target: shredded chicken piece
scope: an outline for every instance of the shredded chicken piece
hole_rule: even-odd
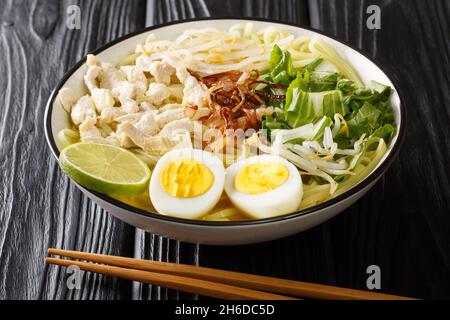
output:
[[[137,128],[145,135],[156,135],[160,130],[159,126],[155,119],[155,115],[159,112],[156,109],[151,111],[141,112],[123,115],[115,119],[117,123],[122,124],[127,122],[133,124]],[[116,132],[120,132],[119,128]]]
[[[120,145],[120,147],[125,148],[132,148],[137,146],[135,144],[127,135],[119,133],[116,133],[116,135],[119,141]]]
[[[94,102],[97,112],[101,113],[104,109],[108,108],[112,108],[115,104],[115,101],[113,96],[110,90],[97,88],[93,88],[91,91],[91,96]]]
[[[124,113],[135,113],[139,111],[139,106],[135,100],[130,98],[120,98],[121,105],[120,110]]]
[[[73,89],[69,88],[63,88],[59,91],[58,96],[61,104],[65,110],[69,113],[70,113],[72,108],[75,104],[77,100],[76,94]]]
[[[136,98],[137,94],[137,88],[135,84],[130,83],[126,81],[122,81],[118,83],[113,87],[112,91],[118,98],[121,102],[125,100],[134,99]]]
[[[122,99],[122,106],[120,107],[111,107],[103,109],[100,115],[99,119],[104,122],[107,123],[111,123],[115,121],[123,115],[136,113],[140,111],[140,109],[136,102],[132,99]]]
[[[210,109],[206,107],[198,108],[193,108],[190,106],[188,106],[185,110],[186,115],[190,117],[192,119],[190,120],[198,121],[210,115]]]
[[[115,121],[119,123],[129,122],[133,124],[135,124],[141,119],[144,114],[144,112],[138,112],[136,113],[132,113],[124,115],[121,116],[116,118]],[[157,112],[156,110],[155,112]]]
[[[193,76],[190,74],[186,68],[178,68],[176,72],[177,77],[184,86],[183,93],[183,102],[190,104],[194,104],[200,107],[204,107],[208,106],[207,97],[206,99],[207,88]]]
[[[86,58],[86,64],[89,66],[93,66],[95,65],[100,66],[101,62],[100,61],[95,55],[89,54],[88,54]]]
[[[119,130],[125,134],[139,147],[150,154],[155,155],[161,155],[175,148],[192,148],[192,143],[191,138],[189,133],[182,134],[169,137],[163,136],[149,136],[143,135],[141,131],[130,123],[126,122],[126,123],[120,125]]]
[[[166,105],[159,108],[159,112],[161,113],[166,111],[169,110],[173,110],[182,108],[182,105],[180,104],[175,103],[171,104],[166,104]]]
[[[195,123],[189,118],[188,117],[182,119],[173,121],[168,123],[163,127],[159,133],[160,136],[166,136],[168,137],[187,132],[191,133],[194,132]]]
[[[97,65],[92,65],[88,67],[88,70],[85,75],[84,78],[85,83],[88,89],[92,92],[93,90],[98,88],[98,84],[97,79],[100,75],[102,71],[101,67]]]
[[[140,119],[136,124],[136,127],[145,135],[155,135],[159,132],[160,128],[160,127],[155,118],[155,113],[153,112],[146,112]]]
[[[93,140],[101,138],[103,138],[101,135],[100,130],[95,126],[96,122],[94,119],[88,118],[79,126],[80,138],[80,140],[84,142],[88,140]]]
[[[121,71],[109,63],[102,63],[93,55],[88,55],[87,60],[88,70],[84,78],[86,84],[91,93],[93,89],[100,88],[110,90],[114,95],[120,99],[133,98],[140,92],[144,95],[147,85],[147,80],[144,73],[138,68],[134,66],[124,66]]]
[[[150,65],[152,64],[153,60],[148,56],[144,54],[142,54],[136,59],[135,64],[135,65],[145,72],[150,72]]]
[[[86,85],[90,91],[97,111],[100,113],[100,120],[106,123],[111,123],[116,118],[126,114],[138,112],[141,109],[135,99],[144,96],[148,86],[146,77],[142,70],[134,66],[124,66],[120,70],[108,63],[101,63],[98,58],[93,55],[88,55],[87,60],[88,70],[84,78]],[[116,99],[120,102],[120,106],[115,108]]]
[[[185,117],[186,117],[184,109],[180,108],[176,109],[170,109],[156,115],[155,119],[161,129],[163,127],[168,123],[177,120],[179,120]]]
[[[94,102],[97,112],[101,113],[103,109],[109,108],[114,106],[115,102],[113,94],[110,90],[98,87],[98,80],[102,75],[102,70],[100,62],[96,57],[92,55],[88,55],[87,61],[88,69],[84,77],[85,84],[91,93],[91,96]]]
[[[146,95],[150,100],[150,102],[154,104],[159,105],[166,99],[170,96],[171,92],[169,88],[165,85],[160,83],[151,83],[146,94]]]
[[[89,95],[84,95],[86,96],[81,97],[72,108],[71,111],[71,117],[72,121],[75,125],[79,125],[84,122],[88,119],[93,119],[95,124],[97,116],[94,103],[92,99]]]
[[[151,63],[148,69],[148,70],[154,78],[156,82],[168,85],[170,84],[172,75],[175,73],[175,68],[163,61],[156,61]]]
[[[96,126],[96,122],[93,118],[88,118],[79,126],[80,138],[81,142],[93,142],[106,144],[110,144],[114,145],[119,146],[119,142],[115,135],[111,135],[105,138],[101,134],[100,130]]]
[[[124,115],[123,111],[122,113],[119,107],[109,107],[111,108],[106,108],[102,110],[100,116],[99,115],[99,120],[105,123],[111,123],[115,121],[115,119],[116,119]]]
[[[101,63],[102,72],[99,85],[103,88],[114,91],[118,95],[125,95],[121,91],[122,85],[127,83],[126,79],[126,75],[121,71],[117,69],[109,63]]]
[[[124,66],[120,69],[126,74],[127,80],[128,82],[133,84],[135,87],[135,94],[137,98],[145,96],[145,94],[148,88],[148,81],[143,71],[143,70],[138,67],[134,66]]]
[[[157,108],[149,102],[148,101],[144,101],[139,104],[139,110],[144,112],[147,111],[157,110]]]

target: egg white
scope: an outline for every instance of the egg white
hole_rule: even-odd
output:
[[[157,163],[152,173],[149,188],[150,199],[154,207],[160,214],[189,219],[197,219],[209,212],[219,201],[223,191],[225,180],[225,170],[222,161],[212,154],[212,153],[197,149],[175,149],[163,155]],[[160,181],[161,172],[169,163],[178,159],[192,159],[206,166],[212,173],[214,177],[214,182],[210,189],[202,195],[191,198],[180,198],[172,196],[165,191]]]
[[[259,155],[238,162],[227,168],[226,172],[225,191],[233,204],[245,213],[254,218],[260,219],[272,217],[290,213],[298,209],[300,205],[303,193],[303,189],[301,177],[296,167],[291,163],[285,159],[274,155]],[[272,190],[259,194],[247,194],[237,191],[234,186],[234,182],[237,174],[247,166],[258,162],[278,162],[286,166],[289,174],[288,178],[283,184]]]

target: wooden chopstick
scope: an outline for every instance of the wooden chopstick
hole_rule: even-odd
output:
[[[296,298],[243,288],[220,283],[216,283],[208,281],[166,274],[152,272],[135,269],[129,269],[120,267],[90,263],[64,259],[52,258],[46,258],[44,263],[65,266],[77,266],[82,270],[98,273],[110,276],[162,286],[171,289],[222,299],[229,299],[244,300],[248,299],[257,300],[297,300]]]
[[[119,267],[128,268],[150,272],[157,273],[159,278],[163,274],[181,277],[192,280],[194,279],[206,281],[212,283],[220,284],[249,289],[314,299],[348,299],[371,300],[410,300],[411,298],[352,289],[315,284],[297,281],[264,276],[188,265],[154,261],[98,254],[50,248],[48,251],[49,254],[90,261]],[[180,287],[169,287],[183,291]],[[70,265],[74,262],[69,260],[66,265]],[[159,285],[168,287],[163,283]],[[204,293],[196,292],[200,294],[209,295]],[[49,260],[50,263],[55,260]]]

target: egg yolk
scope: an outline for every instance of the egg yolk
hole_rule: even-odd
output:
[[[234,186],[237,191],[247,194],[260,194],[275,189],[285,183],[289,175],[288,169],[282,163],[272,162],[260,162],[248,165],[241,170],[236,176],[234,182]]]
[[[163,188],[169,195],[179,198],[190,198],[202,195],[210,189],[214,182],[214,176],[208,167],[192,159],[178,159],[178,160],[171,162],[163,168],[160,177],[160,181]]]

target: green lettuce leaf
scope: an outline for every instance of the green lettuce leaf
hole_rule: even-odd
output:
[[[266,115],[262,117],[262,133],[270,142],[271,134],[272,130],[281,129],[291,129],[289,125],[284,122],[282,114],[280,118],[280,114],[276,112],[271,115]]]
[[[292,81],[286,93],[286,101],[284,107],[285,122],[292,128],[295,128],[304,124],[313,122],[318,119],[324,116],[332,118],[336,113],[340,113],[345,116],[348,112],[348,110],[342,102],[342,93],[338,90],[334,90],[319,92],[308,92],[310,81],[310,76],[308,71],[303,74],[303,75],[299,73],[294,81]]]
[[[342,94],[339,90],[334,90],[332,91],[325,92],[319,93],[323,95],[322,105],[323,107],[323,115],[330,117],[334,117],[335,114],[338,113],[344,116],[349,112],[347,107],[342,103]]]
[[[383,138],[387,143],[395,133],[395,122],[392,109],[388,102],[393,90],[390,86],[373,81],[368,86],[359,88],[354,82],[333,71],[316,71],[317,67],[323,62],[323,58],[319,57],[296,72],[289,52],[281,50],[279,46],[275,45],[270,55],[269,68],[260,78],[274,83],[286,85],[288,89],[264,88],[266,92],[278,95],[285,95],[286,99],[270,99],[266,101],[267,105],[274,106],[280,111],[273,115],[264,117],[262,123],[263,129],[271,130],[282,129],[293,129],[311,123],[320,123],[324,125],[316,128],[318,132],[314,136],[315,140],[322,139],[324,128],[332,125],[335,113],[341,114],[346,121],[349,130],[341,131],[334,137],[334,141],[338,143],[339,148],[344,149],[351,148],[356,140],[360,138],[362,134],[366,134],[367,139],[371,137],[378,139]]]
[[[335,90],[338,82],[339,77],[338,73],[326,71],[322,71],[320,72],[312,72],[310,73],[310,77],[308,91],[313,92],[319,92],[326,91]]]
[[[378,107],[377,108],[381,113],[381,115],[379,121],[382,124],[395,124],[395,121],[392,108],[390,106],[387,102],[380,102],[374,106]]]
[[[303,67],[301,71],[304,72],[306,71],[311,72],[315,70],[324,60],[322,57],[318,57],[308,64]]]
[[[348,95],[354,92],[357,88],[356,83],[355,85],[354,81],[348,79],[342,78],[343,79],[339,79],[336,85],[336,89],[341,91],[344,95]]]
[[[272,49],[270,57],[269,64],[271,71],[269,75],[272,82],[276,84],[280,84],[288,86],[293,79],[295,78],[296,72],[293,66],[292,60],[289,51],[282,51],[278,45],[274,45],[273,49]]]
[[[368,136],[374,133],[377,129],[386,125],[391,125],[384,128],[383,131],[380,131],[376,134],[382,134],[386,137],[385,141],[389,141],[392,136],[392,129],[395,129],[395,122],[392,110],[388,103],[389,98],[392,93],[392,87],[373,81],[367,87],[359,88],[349,94],[344,96],[342,100],[343,104],[349,109],[350,113],[346,118],[349,127],[350,137],[350,141],[357,139],[364,133]],[[338,137],[342,144],[347,144],[349,141],[342,137]],[[347,85],[341,83],[342,92],[345,92]],[[347,88],[349,92],[352,88]]]
[[[375,81],[371,81],[370,85],[369,83],[369,88],[370,88],[376,92],[377,94],[372,97],[371,101],[369,101],[370,103],[375,104],[379,102],[387,102],[391,95],[393,90],[390,86],[381,84],[381,83]]]
[[[381,111],[374,106],[368,102],[365,102],[363,106],[360,109],[353,113],[353,115],[347,122],[349,127],[350,135],[354,137],[358,137],[365,133],[369,133],[376,129],[379,125],[378,120],[381,115]]]
[[[265,129],[271,130],[278,129],[290,129],[290,126],[281,119],[280,118],[276,113],[275,113],[271,115],[267,115],[263,116],[262,121],[262,128]]]
[[[376,138],[380,138],[384,140],[386,142],[390,141],[391,138],[395,135],[396,129],[392,124],[386,124],[378,128],[372,133],[371,138],[376,137]]]
[[[392,88],[374,81],[372,81],[370,85],[367,87],[360,88],[352,92],[352,94],[345,96],[342,102],[352,110],[352,111],[357,110],[363,106],[365,102],[375,105],[381,102],[387,102],[392,92]]]

